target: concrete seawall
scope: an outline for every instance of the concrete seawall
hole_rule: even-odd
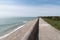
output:
[[[19,29],[13,33],[6,37],[1,39],[0,40],[38,40],[38,33],[39,27],[38,29],[39,25],[39,21],[38,18],[36,19],[31,21],[24,25],[24,27],[23,27],[20,29]]]
[[[30,35],[29,34],[28,40],[38,40],[38,34],[39,30],[38,32],[39,28],[39,19],[38,19],[33,27],[33,28]]]

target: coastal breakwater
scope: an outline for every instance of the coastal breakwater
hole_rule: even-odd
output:
[[[38,40],[38,36],[39,24],[39,19],[37,19],[39,18],[35,19],[27,23],[21,28],[17,30],[9,35],[1,39],[0,40]]]

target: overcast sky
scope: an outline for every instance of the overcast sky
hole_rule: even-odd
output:
[[[19,16],[23,16],[21,17],[26,16],[28,17],[29,16],[52,16],[50,15],[56,16],[60,16],[60,1],[58,0],[0,0],[0,17],[13,17],[17,16],[15,17]]]

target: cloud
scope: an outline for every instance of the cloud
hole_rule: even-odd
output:
[[[60,6],[51,5],[47,6],[48,5],[40,6],[29,6],[17,5],[12,5],[0,4],[0,17],[11,17],[24,16],[42,16],[40,15],[44,16],[47,15],[45,16],[54,15],[58,15],[56,16],[60,15]]]

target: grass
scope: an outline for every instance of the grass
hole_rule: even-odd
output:
[[[59,20],[55,20],[48,18],[43,18],[43,19],[54,27],[59,30],[60,30],[60,20],[58,21]]]

